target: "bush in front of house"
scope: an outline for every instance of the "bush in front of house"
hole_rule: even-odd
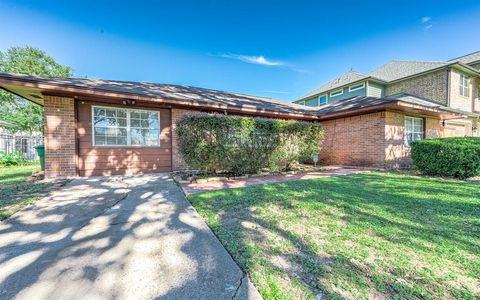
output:
[[[453,177],[461,179],[480,175],[480,138],[474,137],[456,137],[454,138],[441,138],[417,141],[412,144],[411,154],[414,165],[423,173],[427,175],[443,176],[448,177]]]
[[[294,162],[318,152],[323,138],[323,132],[321,126],[317,123],[302,122],[286,120],[233,116],[214,114],[193,113],[195,114],[186,114],[177,120],[176,125],[177,140],[181,154],[187,164],[192,167],[208,173],[216,173],[223,172],[238,175],[258,173],[260,169],[267,167],[273,170],[288,170]]]

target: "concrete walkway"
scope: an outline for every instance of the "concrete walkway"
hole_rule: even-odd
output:
[[[167,175],[146,175],[142,176],[80,179],[73,180],[60,190],[17,213],[0,224],[0,299],[260,299],[258,293],[197,213],[185,199],[182,192]]]
[[[308,179],[355,174],[363,173],[369,171],[368,169],[360,168],[336,167],[328,167],[325,171],[309,172],[297,174],[291,174],[270,176],[256,177],[241,179],[230,179],[219,181],[211,181],[195,183],[181,183],[182,188],[187,195],[201,192],[224,189],[243,187],[253,185],[287,181]]]

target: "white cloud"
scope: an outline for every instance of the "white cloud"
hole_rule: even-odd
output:
[[[427,16],[425,16],[421,18],[421,22],[424,23],[426,23],[430,21],[431,19],[431,17]]]
[[[430,25],[426,25],[425,28],[427,30],[431,29],[433,26],[432,24],[428,24]]]
[[[247,63],[263,65],[268,66],[283,66],[286,64],[283,62],[270,60],[266,58],[263,56],[255,56],[236,54],[228,53],[224,53],[226,54],[220,54],[221,57],[239,60]]]

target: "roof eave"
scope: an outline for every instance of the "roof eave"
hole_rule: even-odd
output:
[[[101,97],[115,99],[130,99],[138,101],[142,101],[151,102],[173,106],[197,109],[210,109],[218,111],[228,111],[249,114],[255,114],[269,116],[273,116],[285,118],[308,120],[317,120],[318,118],[314,113],[310,114],[306,113],[295,113],[283,112],[265,109],[259,109],[255,107],[235,106],[207,103],[202,101],[194,100],[183,101],[176,99],[154,96],[144,96],[133,93],[127,93],[115,92],[63,84],[51,84],[41,83],[33,80],[25,79],[10,79],[0,78],[0,84],[16,85],[41,90],[43,95],[58,95],[69,96],[75,98],[81,96]],[[43,103],[39,103],[31,99],[27,99],[38,104],[43,105]],[[16,93],[7,89],[8,92]],[[18,95],[24,98],[25,96]]]

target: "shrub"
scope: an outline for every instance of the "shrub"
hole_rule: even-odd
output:
[[[21,163],[23,160],[23,158],[20,152],[18,151],[13,152],[8,154],[3,151],[0,151],[0,166],[15,166],[21,164]]]
[[[414,165],[423,173],[429,175],[452,177],[463,179],[474,176],[480,175],[480,138],[470,137],[458,138],[451,138],[433,139],[417,141],[412,144],[412,157]]]
[[[319,124],[304,122],[259,118],[220,115],[216,114],[185,114],[176,122],[178,142],[181,154],[187,164],[194,168],[209,172],[226,172],[238,175],[243,174],[253,174],[258,172],[261,168],[268,167],[274,170],[287,170],[295,161],[319,151],[322,140],[322,130]]]

